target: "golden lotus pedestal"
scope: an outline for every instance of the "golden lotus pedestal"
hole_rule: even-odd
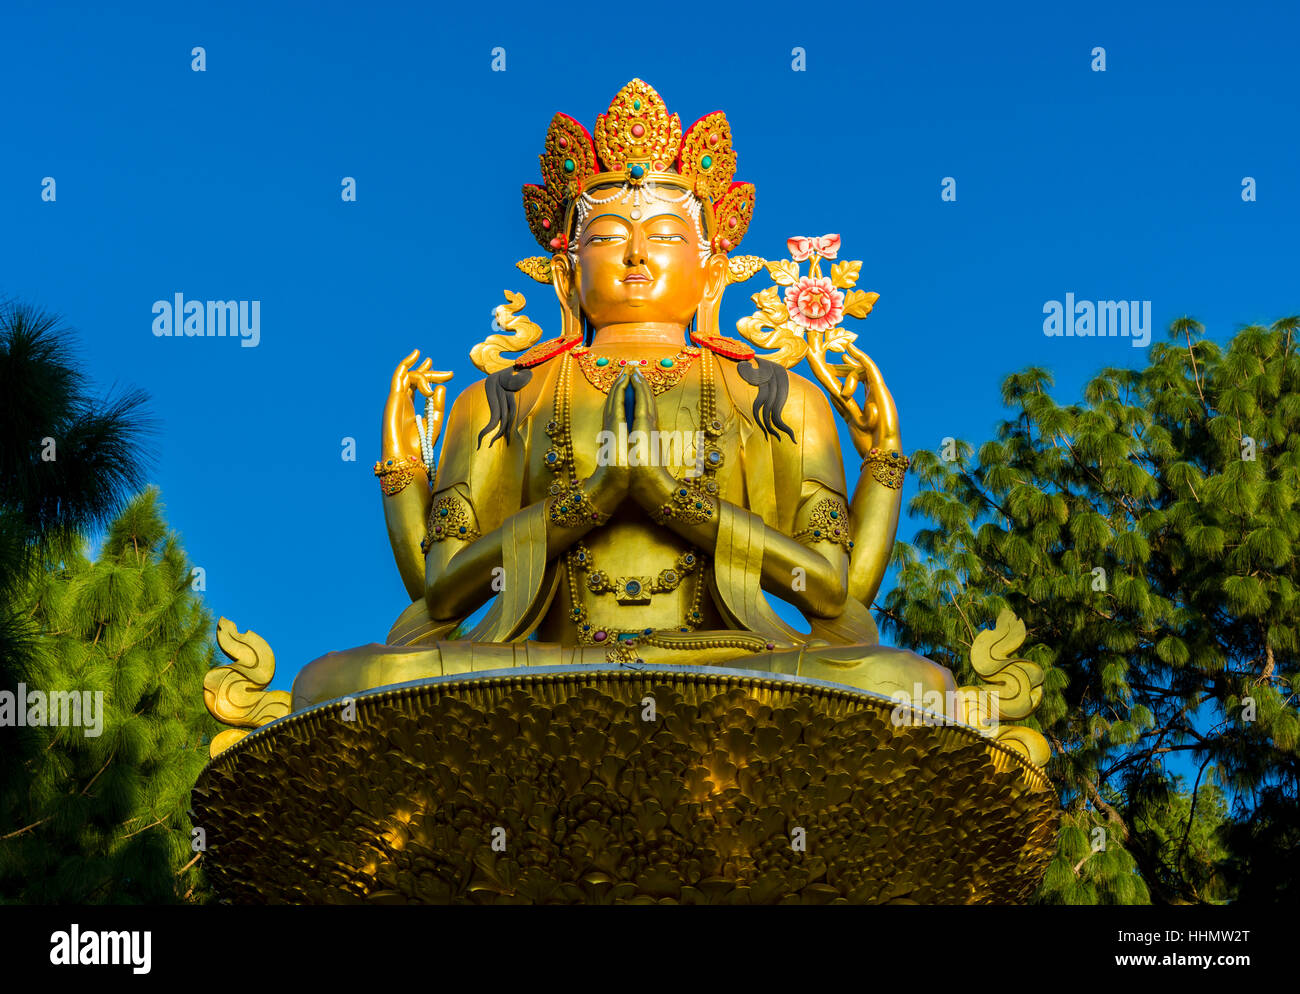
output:
[[[961,724],[894,721],[895,701],[835,684],[727,669],[684,667],[600,670],[575,666],[504,670],[474,676],[430,679],[379,689],[280,718],[242,739],[208,764],[193,791],[194,824],[207,832],[205,867],[222,900],[238,903],[680,903],[684,904],[885,903],[958,904],[1021,903],[1032,894],[1054,849],[1058,799],[1042,772],[1018,754]]]

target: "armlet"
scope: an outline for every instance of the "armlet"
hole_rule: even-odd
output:
[[[839,545],[847,552],[853,548],[848,508],[844,500],[837,496],[827,496],[820,499],[814,506],[804,527],[791,537],[806,544],[809,542],[828,541]]]

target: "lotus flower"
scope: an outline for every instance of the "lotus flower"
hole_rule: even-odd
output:
[[[830,279],[823,277],[814,278],[805,276],[786,290],[785,304],[791,319],[797,324],[810,331],[825,331],[839,324],[844,315],[844,294],[834,287]]]

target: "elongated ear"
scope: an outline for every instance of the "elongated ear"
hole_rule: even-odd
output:
[[[727,256],[723,253],[714,253],[705,262],[706,273],[707,271],[704,298],[710,300],[720,297],[726,285],[729,261]]]
[[[558,299],[562,306],[567,306],[574,284],[573,278],[567,254],[559,253],[552,257],[551,263],[552,275],[552,282]]]
[[[563,253],[559,253],[552,257],[552,283],[561,307],[562,321],[561,337],[566,341],[582,335],[582,326],[578,282],[578,274],[571,269],[569,257]]]
[[[719,314],[722,295],[725,288],[728,269],[728,259],[724,253],[714,253],[705,261],[706,281],[701,303],[696,313],[696,333],[706,337],[718,335]]]

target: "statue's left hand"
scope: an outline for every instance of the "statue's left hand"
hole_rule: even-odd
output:
[[[678,484],[677,479],[654,458],[639,461],[646,464],[629,467],[629,492],[637,503],[647,511],[658,508],[664,504]],[[657,406],[650,384],[638,371],[634,370],[630,380],[634,393],[635,406],[631,430],[644,432],[647,440],[654,439],[659,428]]]
[[[845,350],[848,364],[834,369],[825,362],[825,357],[810,350],[806,356],[816,377],[830,395],[833,404],[846,423],[859,454],[864,456],[873,448],[894,451],[901,451],[901,437],[896,406],[879,369],[872,359],[849,342]],[[855,396],[859,383],[866,383],[865,403],[861,406]],[[836,377],[836,371],[846,372],[843,382]]]

